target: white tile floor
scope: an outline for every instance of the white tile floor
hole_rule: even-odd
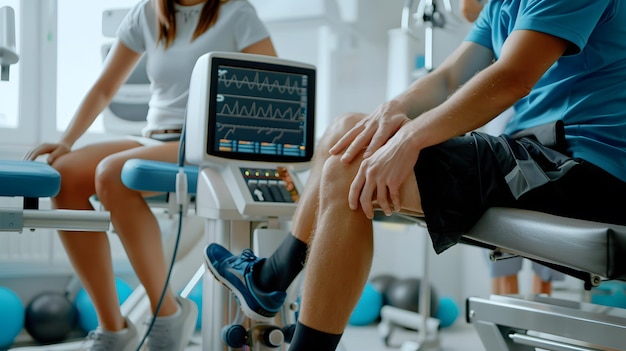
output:
[[[394,331],[390,341],[391,346],[385,346],[376,327],[351,327],[346,330],[342,343],[343,350],[338,351],[380,351],[401,350],[400,346],[404,343],[418,340],[417,332],[413,331],[403,330]],[[464,320],[457,320],[454,325],[443,329],[439,332],[440,351],[486,351],[472,325],[467,324]]]
[[[416,341],[418,339],[417,332],[399,329],[393,332],[390,342],[391,346],[385,346],[375,325],[365,327],[351,327],[347,329],[345,333],[338,351],[401,351],[401,345],[406,342]],[[441,347],[439,351],[486,351],[472,325],[467,324],[464,320],[458,320],[455,324],[447,328],[442,329],[439,335],[439,339]],[[200,340],[197,335],[186,351],[201,351]]]
[[[416,331],[411,331],[399,328],[392,332],[390,340],[390,346],[385,346],[376,326],[368,326],[364,327],[349,327],[344,334],[338,351],[400,351],[402,344],[418,340],[418,336]],[[468,324],[463,319],[458,319],[452,326],[442,329],[439,334],[440,351],[486,351],[472,325]],[[189,346],[185,351],[199,351],[202,349],[200,345],[200,336],[196,335]]]
[[[416,341],[418,339],[417,332],[401,329],[394,330],[390,339],[390,346],[385,346],[379,333],[376,326],[369,326],[365,327],[351,327],[347,329],[345,333],[338,351],[401,351],[400,346],[406,342]],[[472,325],[466,324],[464,320],[458,320],[455,324],[450,327],[442,329],[439,335],[439,339],[441,347],[440,351],[485,351],[476,332],[474,330]],[[13,351],[76,351],[81,347],[82,340],[75,340],[62,344],[43,346],[35,346],[31,343],[26,342],[15,345]],[[192,341],[185,351],[202,351],[201,342],[201,335],[197,332]]]
[[[403,349],[401,346],[412,341],[414,342],[418,340],[418,336],[417,332],[400,328],[396,328],[391,335],[390,342],[391,346],[386,346],[383,341],[380,333],[375,325],[363,327],[350,327],[346,330],[338,351],[400,351],[409,350],[409,348]],[[440,348],[438,351],[486,351],[473,325],[466,322],[462,312],[453,325],[449,327],[441,329],[438,334],[439,338]],[[20,348],[19,351],[72,351],[77,349],[76,346],[80,341],[76,341],[68,343],[63,347],[59,345],[52,347],[34,347]],[[186,351],[203,351],[201,345],[201,336],[199,331],[194,337]],[[560,298],[569,298],[575,300],[579,297],[575,292],[559,292]],[[28,342],[18,346],[29,346]]]
[[[409,348],[402,349],[401,345],[419,340],[417,332],[400,328],[394,329],[390,339],[390,346],[385,346],[380,333],[375,325],[371,326],[359,327],[349,327],[345,332],[340,345],[337,351],[400,351],[409,350]],[[439,335],[440,351],[486,351],[473,325],[466,322],[462,310],[457,319],[452,326],[440,330]],[[580,299],[579,292],[573,291],[556,291],[555,296],[561,298],[575,300]],[[200,351],[203,349],[199,345],[199,336],[197,336],[198,344],[189,346],[185,351]]]

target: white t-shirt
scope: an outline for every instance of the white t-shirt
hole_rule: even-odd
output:
[[[142,131],[145,136],[150,130],[174,129],[181,128],[183,124],[191,74],[197,59],[204,54],[213,51],[237,52],[269,36],[267,29],[258,17],[255,8],[246,0],[231,0],[221,5],[219,15],[215,24],[192,42],[191,39],[197,25],[204,3],[192,6],[183,6],[176,4],[176,23],[177,37],[166,50],[162,42],[157,44],[157,28],[155,11],[150,0],[142,0],[129,11],[117,30],[117,38],[130,49],[138,53],[145,53],[147,74],[150,81],[151,96],[147,118],[147,127]]]

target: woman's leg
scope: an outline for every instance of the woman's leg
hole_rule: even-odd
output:
[[[83,286],[91,298],[99,320],[99,324],[104,330],[117,331],[125,328],[125,322],[120,312],[108,238],[105,232],[88,232],[60,231],[59,235],[72,265]],[[98,163],[105,157],[115,153],[141,146],[138,142],[122,141],[91,145],[71,152],[61,157],[51,165],[61,173],[61,186],[59,194],[52,199],[53,207],[59,209],[92,210],[92,206],[89,201],[89,197],[95,194],[95,174]]]
[[[177,162],[178,142],[169,142],[156,146],[149,146],[131,149],[108,156],[98,165],[96,173],[96,192],[100,201],[111,214],[111,220],[114,227],[123,244],[130,261],[150,300],[153,313],[155,311],[165,283],[168,265],[165,261],[160,229],[158,222],[149,206],[146,202],[142,193],[128,188],[121,181],[121,171],[124,164],[128,159],[135,158],[173,162]],[[177,311],[177,305],[174,294],[168,289],[161,306],[158,316],[166,316],[171,315]]]
[[[364,116],[360,114],[340,115],[333,124],[333,128],[328,129],[316,147],[312,161],[309,175],[294,214],[291,229],[293,235],[303,242],[309,243],[311,235],[315,228],[319,206],[319,200],[322,171],[325,162],[330,156],[329,150],[342,136]],[[301,206],[301,204],[306,204],[306,206]]]

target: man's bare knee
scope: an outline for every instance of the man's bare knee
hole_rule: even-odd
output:
[[[338,116],[333,120],[329,127],[324,134],[321,141],[317,147],[318,152],[328,152],[333,145],[344,135],[360,121],[366,116],[360,113],[346,113]]]
[[[333,202],[339,200],[343,202],[347,205],[347,197],[350,186],[358,168],[358,164],[345,164],[340,160],[340,156],[332,155],[325,161],[321,181],[321,193],[320,195],[322,203]]]

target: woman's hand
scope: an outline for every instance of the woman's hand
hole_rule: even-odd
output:
[[[349,131],[330,149],[330,153],[335,155],[339,154],[345,150],[341,158],[342,162],[350,163],[364,150],[363,158],[367,158],[373,154],[393,136],[400,128],[403,125],[409,121],[404,105],[398,101],[392,100],[381,105],[375,110],[358,123]]]
[[[43,143],[29,151],[24,157],[25,160],[34,160],[41,155],[48,154],[47,163],[51,164],[59,157],[70,152],[72,147],[62,143]]]
[[[351,185],[349,195],[349,205],[352,210],[356,210],[360,205],[365,215],[369,218],[373,218],[375,204],[377,204],[384,213],[389,216],[395,211],[400,211],[402,206],[401,190],[402,184],[408,179],[409,173],[413,172],[414,166],[418,158],[420,149],[414,146],[411,140],[414,134],[411,129],[409,124],[399,130],[381,147],[370,156],[363,160]]]

